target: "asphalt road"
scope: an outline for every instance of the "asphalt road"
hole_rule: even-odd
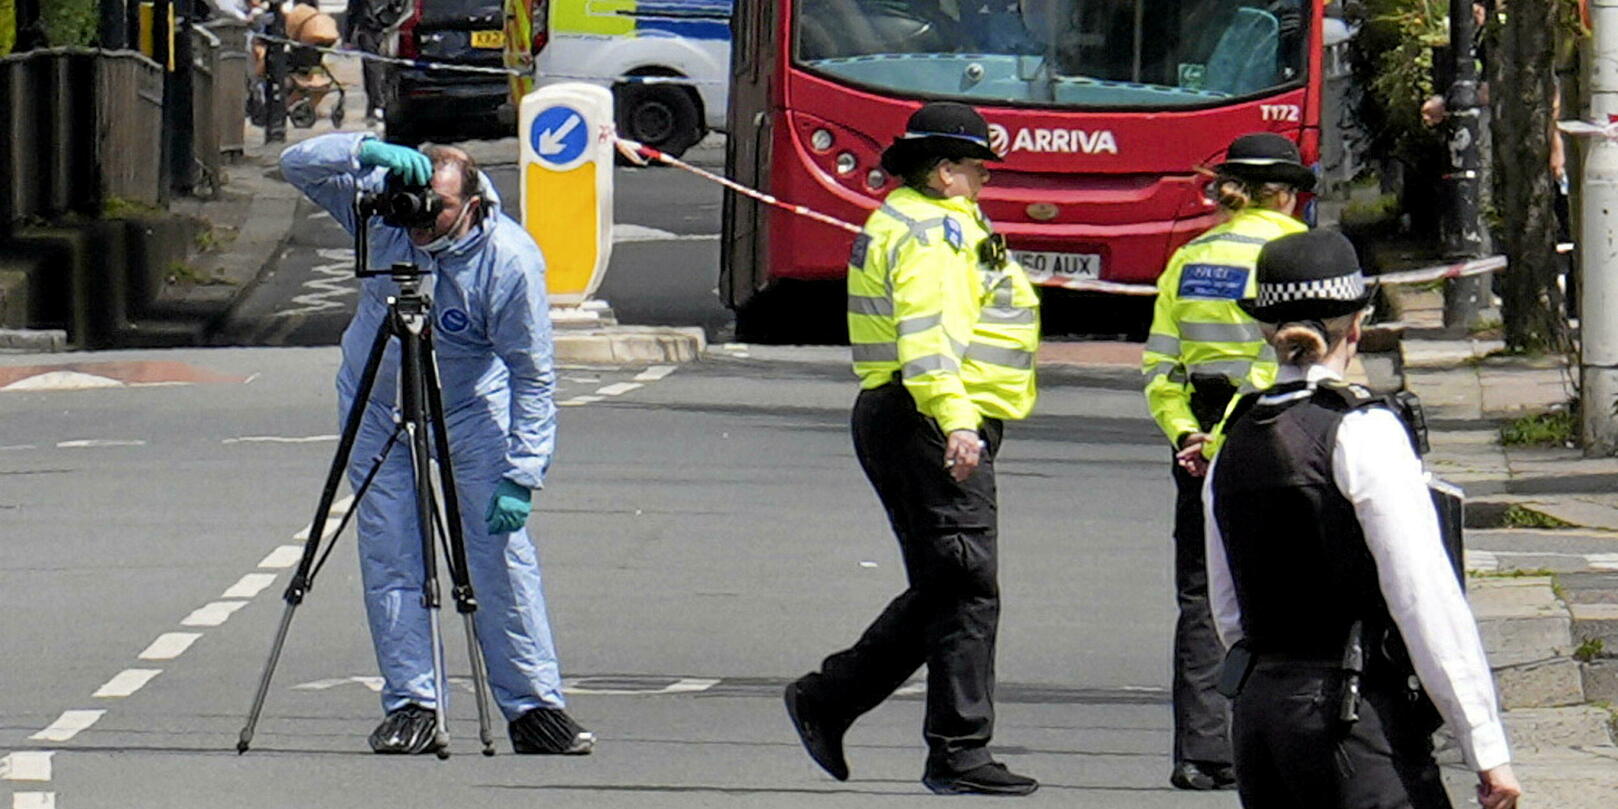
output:
[[[918,686],[869,715],[848,736],[854,779],[841,784],[820,773],[803,754],[780,708],[779,687],[850,641],[903,584],[895,544],[853,458],[845,425],[854,385],[828,350],[773,349],[768,358],[716,357],[654,379],[642,369],[564,369],[560,401],[611,389],[600,402],[561,408],[560,453],[533,520],[573,712],[603,738],[595,756],[568,760],[512,756],[499,726],[499,757],[478,756],[470,695],[451,703],[455,756],[446,762],[371,756],[363,738],[380,717],[349,536],[299,612],[252,752],[239,758],[232,749],[282,606],[286,548],[308,520],[333,443],[335,348],[207,350],[76,356],[75,361],[175,360],[227,378],[215,383],[1,394],[8,415],[0,444],[0,510],[7,528],[0,563],[0,613],[8,653],[0,656],[0,755],[13,754],[11,773],[47,771],[49,781],[0,780],[0,790],[53,793],[59,807],[416,807],[544,802],[546,806],[902,806],[936,801],[918,783],[923,757]],[[1235,807],[1233,794],[1197,795],[1169,790],[1170,487],[1160,441],[1128,386],[1076,381],[1048,383],[1036,417],[1011,429],[1001,461],[1003,622],[996,755],[1045,781],[1030,803],[1106,807]],[[459,622],[447,622],[452,675],[466,672]]]
[[[615,246],[597,297],[608,302],[622,323],[698,326],[717,338],[733,319],[717,297],[721,192],[717,186],[691,174],[663,167],[618,167],[615,171]],[[230,345],[328,345],[336,342],[353,311],[358,286],[353,277],[353,239],[315,204],[301,199],[287,243],[270,271],[238,306],[220,341]],[[469,143],[495,185],[506,213],[521,221],[515,140]],[[722,140],[716,135],[686,154],[691,162],[711,168],[723,168]]]

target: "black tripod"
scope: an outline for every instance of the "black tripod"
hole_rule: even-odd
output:
[[[283,596],[286,606],[237,747],[238,754],[248,750],[294,613],[304,598],[392,448],[403,436],[410,447],[424,568],[422,599],[429,616],[436,692],[436,728],[431,747],[441,760],[449,756],[445,703],[447,692],[439,616],[441,607],[436,544],[443,541],[457,610],[464,618],[484,755],[494,755],[487,704],[487,680],[474,620],[477,604],[470,581],[430,325],[430,301],[420,288],[427,273],[408,263],[395,263],[389,271],[367,271],[363,236],[357,236],[360,277],[387,275],[399,286],[399,293],[388,300],[388,316],[378,328],[321,495],[301,560]],[[354,497],[354,503],[327,540],[325,525],[354,446],[388,342],[396,336],[400,342],[400,416],[397,428],[376,458]],[[444,514],[432,481],[429,439],[437,453]],[[363,235],[367,219],[362,217],[356,230]]]

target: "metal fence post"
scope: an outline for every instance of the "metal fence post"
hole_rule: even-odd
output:
[[[287,54],[285,45],[279,42],[266,42],[264,93],[266,108],[265,143],[282,142],[286,141],[286,102],[284,89],[287,76]],[[267,33],[272,37],[285,38],[286,34],[284,17],[277,6],[272,5]]]
[[[1449,172],[1443,178],[1447,191],[1447,210],[1443,220],[1443,245],[1446,256],[1464,260],[1484,257],[1488,250],[1488,234],[1481,221],[1479,196],[1482,182],[1483,166],[1480,147],[1481,123],[1474,41],[1475,29],[1471,0],[1450,0],[1450,56],[1453,61],[1453,82],[1447,92]],[[1444,324],[1447,329],[1464,331],[1472,325],[1488,301],[1487,276],[1451,279],[1445,286]]]
[[[194,63],[192,31],[193,0],[172,0],[176,29],[174,33],[174,70],[169,73],[165,91],[166,127],[170,130],[169,147],[170,185],[175,192],[188,195],[196,183],[196,168],[194,126]]]

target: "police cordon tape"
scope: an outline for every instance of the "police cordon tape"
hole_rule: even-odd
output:
[[[859,226],[755,190],[722,176],[690,164],[649,146],[614,135],[615,146],[622,155],[640,166],[654,160],[695,174],[755,200],[855,234],[863,232]],[[1476,275],[1504,269],[1508,263],[1506,257],[1498,255],[1464,262],[1385,274],[1373,277],[1377,284],[1402,284],[1421,283]],[[1135,296],[1156,296],[1156,285],[1128,284],[1091,279],[1066,279],[1056,278],[1053,285],[1080,291]]]
[[[322,53],[426,70],[456,72],[513,77],[532,77],[537,79],[593,83],[628,84],[722,85],[727,83],[717,80],[702,80],[678,76],[625,75],[612,77],[590,76],[542,72],[512,68],[475,66],[387,56],[353,49],[310,45],[286,38],[250,31],[249,40],[315,50]]]

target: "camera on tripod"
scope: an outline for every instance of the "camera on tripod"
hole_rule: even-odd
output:
[[[402,228],[431,228],[444,207],[442,198],[427,185],[408,185],[396,175],[388,174],[382,191],[358,193],[355,203],[361,222],[378,215],[386,225]]]

